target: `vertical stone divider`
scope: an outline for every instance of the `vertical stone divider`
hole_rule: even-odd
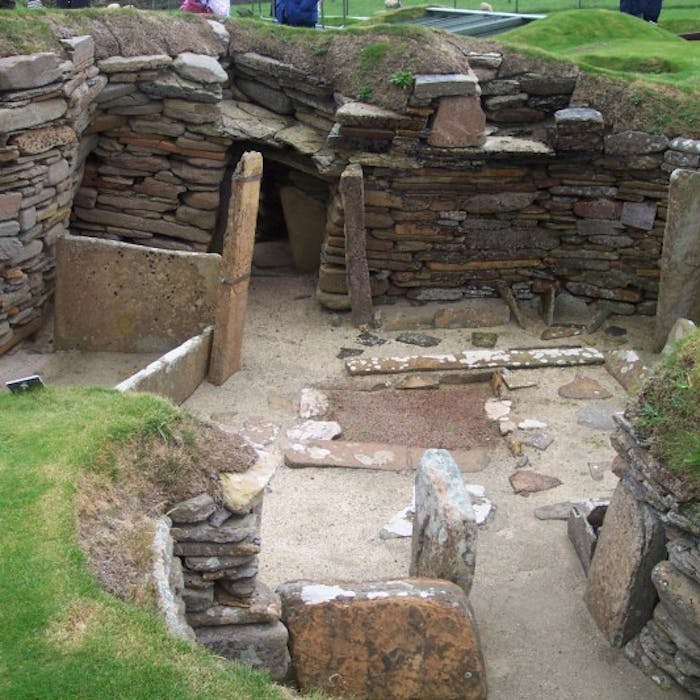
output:
[[[214,385],[221,385],[233,374],[240,369],[242,343],[258,208],[262,173],[262,155],[257,152],[245,152],[241,158],[232,177],[231,196],[228,209],[228,221],[223,244],[222,278],[218,294],[213,340],[208,379]]]
[[[661,262],[661,275],[656,317],[655,338],[655,349],[659,352],[664,345],[669,332],[678,318],[686,318],[700,324],[700,172],[678,169],[671,174],[669,192],[668,213],[664,236]]]
[[[345,252],[348,290],[350,298],[352,323],[356,327],[373,324],[373,312],[366,247],[366,234],[364,222],[364,185],[362,167],[358,164],[352,164],[346,167],[340,178],[340,190],[344,212]]]

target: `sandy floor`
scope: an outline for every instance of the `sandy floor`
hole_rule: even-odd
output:
[[[554,441],[545,452],[525,447],[532,469],[560,478],[562,486],[527,497],[514,494],[508,481],[516,461],[500,441],[481,472],[466,475],[469,482],[483,485],[496,510],[480,532],[476,577],[471,597],[481,635],[491,699],[497,700],[530,699],[559,700],[565,698],[639,700],[688,697],[681,691],[664,693],[603,639],[583,605],[584,574],[567,537],[565,522],[537,520],[532,513],[536,507],[569,499],[611,495],[618,479],[607,469],[601,482],[591,479],[588,462],[609,463],[613,457],[608,432],[576,424],[576,414],[589,402],[559,398],[556,390],[579,374],[595,378],[614,394],[608,405],[623,407],[625,392],[602,368],[536,370],[538,386],[509,392],[514,417],[544,420]],[[261,578],[271,586],[299,577],[356,580],[407,576],[411,545],[408,539],[381,539],[378,534],[387,521],[410,502],[413,475],[336,469],[292,470],[282,465],[273,480],[264,505]],[[312,296],[313,284],[309,278],[258,277],[253,279],[244,343],[244,368],[219,389],[204,383],[186,403],[188,410],[234,429],[276,435],[269,449],[283,448],[286,429],[300,422],[296,410],[301,389],[312,386],[336,387],[352,385],[337,354],[341,347],[361,347],[347,317],[321,311]],[[0,379],[38,372],[54,383],[98,383],[109,386],[116,383],[151,358],[79,358],[62,354],[32,355],[23,349],[0,359]],[[542,323],[531,312],[529,329],[523,332],[515,324],[491,329],[499,334],[498,348],[568,343],[582,338],[541,342]],[[647,358],[652,319],[615,317],[609,322],[628,328],[628,339],[621,347],[641,349]],[[446,352],[471,348],[471,330],[430,331],[443,341],[431,351]],[[421,353],[422,349],[396,342],[396,333],[378,333],[390,342],[365,349],[364,357]],[[620,346],[601,331],[591,339],[599,349]]]

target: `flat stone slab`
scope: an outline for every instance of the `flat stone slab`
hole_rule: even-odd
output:
[[[547,490],[558,486],[562,483],[558,478],[543,474],[530,470],[521,470],[509,476],[509,480],[513,489],[516,494],[527,496],[531,493]]]
[[[666,557],[663,527],[649,506],[637,500],[622,480],[617,487],[607,511],[590,567],[584,600],[593,618],[603,634],[613,646],[620,647],[641,631],[646,621],[651,617],[656,600],[656,592],[651,580],[652,567]]]
[[[310,440],[332,440],[341,435],[342,431],[341,427],[336,421],[324,421],[309,419],[303,423],[293,426],[287,430],[287,436],[290,440],[295,441],[306,442]]]
[[[592,378],[583,376],[577,376],[574,380],[560,387],[557,392],[560,397],[580,400],[589,399],[604,399],[609,398],[613,395],[607,390],[596,380]]]
[[[427,448],[381,443],[367,443],[361,442],[312,440],[304,444],[295,442],[284,451],[284,463],[291,468],[327,468],[327,467],[392,471],[415,470]],[[482,470],[489,464],[488,453],[484,450],[465,450],[449,451],[462,472],[477,472]]]
[[[283,584],[277,589],[283,604],[283,620],[290,632],[290,650],[299,686],[304,693],[314,689],[335,697],[352,697],[361,700],[408,700],[412,698],[459,698],[465,700],[484,700],[486,696],[485,674],[476,625],[467,597],[459,587],[449,582],[429,579],[406,579],[389,581],[348,582],[328,581],[296,581]]]
[[[604,363],[605,359],[601,352],[591,347],[579,348],[540,348],[524,350],[467,350],[454,354],[433,354],[380,358],[366,358],[350,359],[346,361],[346,369],[350,375],[386,374],[415,371],[432,371],[452,369],[482,369],[504,367],[511,369],[526,369],[556,366],[574,366]]]
[[[635,351],[631,350],[618,350],[606,352],[605,366],[610,375],[616,379],[628,392],[635,390],[648,375],[648,369]]]

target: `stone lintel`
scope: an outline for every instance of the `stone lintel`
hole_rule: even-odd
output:
[[[431,74],[415,75],[414,92],[414,97],[418,99],[431,99],[444,96],[479,96],[481,92],[478,79],[471,71],[469,73],[437,75]]]

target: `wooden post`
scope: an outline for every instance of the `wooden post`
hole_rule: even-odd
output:
[[[373,312],[366,249],[366,235],[364,223],[364,196],[362,167],[358,164],[351,164],[346,167],[340,178],[340,190],[344,212],[344,228],[345,234],[347,283],[350,297],[352,322],[355,327],[373,324]]]
[[[222,256],[222,276],[218,294],[214,331],[208,377],[209,382],[217,386],[222,384],[241,367],[241,352],[251,266],[259,201],[260,185],[262,174],[262,155],[257,152],[245,152],[241,158],[231,179],[231,189],[226,230],[224,236]]]

